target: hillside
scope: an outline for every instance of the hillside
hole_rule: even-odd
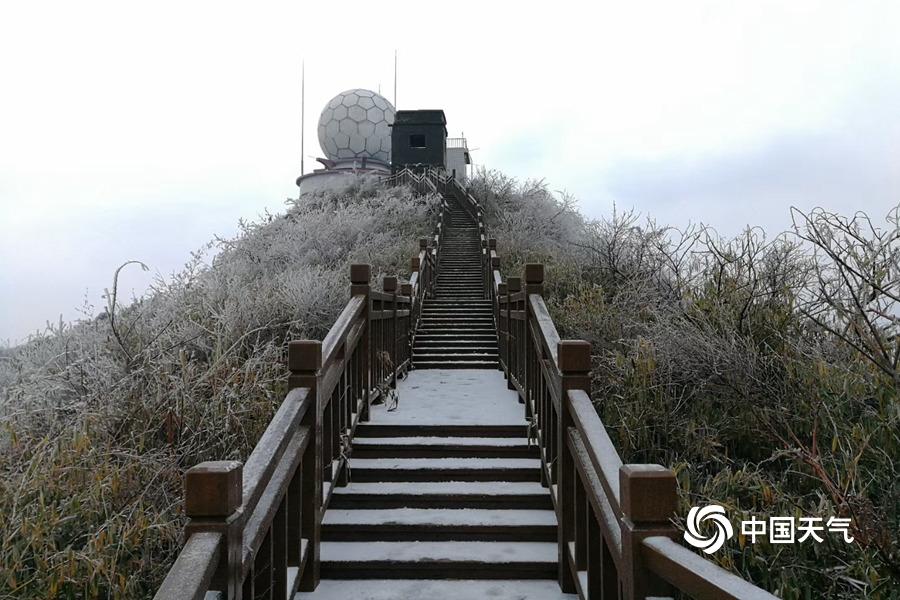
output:
[[[796,231],[769,238],[755,228],[728,240],[701,226],[682,232],[621,212],[593,222],[580,214],[570,198],[552,194],[543,182],[518,182],[495,172],[482,172],[470,188],[482,203],[506,273],[518,273],[527,261],[546,264],[546,301],[563,337],[588,339],[593,347],[593,399],[624,461],[667,464],[679,474],[681,515],[697,504],[720,503],[734,516],[851,517],[853,544],[830,536],[821,544],[772,545],[736,536],[713,559],[784,598],[889,596],[900,587],[900,384],[897,304],[900,300],[900,224],[896,208],[885,224],[818,211],[806,216],[795,211]],[[15,597],[145,597],[152,594],[180,543],[181,472],[200,460],[246,457],[283,393],[282,343],[288,338],[323,336],[346,300],[348,264],[369,261],[378,274],[406,274],[416,238],[432,230],[435,198],[418,198],[405,188],[385,190],[363,180],[344,192],[290,205],[286,213],[243,225],[239,237],[210,244],[219,251],[209,267],[198,254],[175,279],[158,283],[146,299],[127,307],[115,304],[96,318],[59,329],[10,352],[0,360],[0,408],[4,430],[0,490],[1,580]]]
[[[384,189],[362,179],[343,192],[289,204],[286,213],[243,224],[237,238],[213,240],[204,251],[218,250],[209,266],[198,252],[177,276],[157,283],[144,299],[124,307],[120,301],[95,318],[62,326],[9,352],[0,361],[0,540],[0,597],[30,598],[73,597],[139,598],[151,596],[182,542],[181,490],[183,469],[206,459],[245,458],[276,408],[284,387],[283,342],[292,337],[322,337],[347,299],[349,263],[370,262],[375,274],[406,273],[417,239],[432,229],[435,198],[416,197],[406,188]]]
[[[849,218],[819,209],[807,215],[792,209],[794,231],[768,238],[762,230],[749,228],[735,239],[724,239],[702,226],[679,232],[626,212],[593,221],[582,219],[565,198],[553,198],[542,183],[520,184],[495,172],[473,183],[473,193],[491,209],[488,215],[506,273],[515,273],[527,260],[547,263],[546,301],[563,338],[586,339],[593,345],[593,398],[623,461],[667,464],[679,475],[681,515],[695,505],[722,504],[734,520],[774,516],[851,518],[852,544],[830,536],[823,543],[772,544],[737,535],[712,559],[782,597],[894,598],[900,591],[900,334],[900,207],[892,209],[885,222],[859,213]]]

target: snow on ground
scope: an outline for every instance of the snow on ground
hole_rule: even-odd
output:
[[[388,560],[402,562],[431,561],[471,561],[491,563],[542,562],[557,562],[557,543],[548,542],[442,542],[401,541],[403,542],[321,542],[321,561],[348,562]]]
[[[555,526],[557,522],[554,510],[514,509],[436,509],[414,508],[393,508],[391,509],[330,509],[324,514],[323,524],[387,524],[410,525],[432,524],[439,525],[476,525]]]
[[[346,581],[322,580],[316,592],[296,595],[295,600],[346,600],[350,598],[357,600],[576,600],[578,596],[561,593],[556,581],[510,581],[506,580],[480,581],[453,580],[449,581],[431,580],[366,580]]]
[[[525,421],[524,405],[518,403],[517,393],[506,388],[506,381],[500,371],[489,369],[459,370],[426,369],[411,371],[405,379],[398,383],[399,405],[397,410],[388,412],[383,405],[372,406],[372,424],[464,425],[522,425]]]

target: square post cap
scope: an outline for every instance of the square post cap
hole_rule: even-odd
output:
[[[521,277],[509,277],[507,280],[507,284],[509,293],[513,293],[516,292],[521,291]]]
[[[500,295],[505,295],[508,293],[507,290],[507,284],[505,283],[499,283],[497,287],[498,287],[498,292],[496,292]]]
[[[651,464],[625,464],[620,467],[619,472],[621,507],[624,515],[634,523],[666,523],[674,515],[677,505],[677,484],[674,472],[659,465]]]
[[[210,518],[217,517],[228,517],[240,508],[242,503],[242,464],[237,461],[207,461],[190,468],[185,473],[184,481],[185,493],[185,512],[188,517]]]
[[[557,347],[558,365],[561,372],[565,373],[570,372],[585,373],[591,371],[591,346],[589,342],[582,340],[560,340]]]
[[[412,292],[412,285],[409,283],[404,283],[400,285],[400,292],[402,296],[411,296]]]
[[[424,249],[427,248],[428,244],[428,239],[424,237],[420,238],[419,238],[418,242],[419,246],[420,249]]]
[[[393,292],[397,290],[398,284],[398,280],[396,276],[385,276],[383,279],[383,290],[386,292]]]
[[[421,264],[420,262],[420,258],[417,256],[411,258],[410,264],[410,268],[411,272],[418,272],[420,269]]]
[[[488,245],[490,249],[494,249],[494,251],[497,247],[497,242],[496,238],[489,238],[488,241]]]
[[[544,265],[539,263],[529,263],[525,265],[524,277],[526,284],[541,284],[544,280]]]
[[[368,264],[352,264],[350,268],[350,278],[352,284],[369,284],[371,277],[371,266]]]
[[[288,369],[292,372],[316,372],[322,367],[322,349],[321,342],[317,340],[296,340],[290,342],[288,346]]]

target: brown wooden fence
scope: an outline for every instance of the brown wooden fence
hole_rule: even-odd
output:
[[[678,544],[679,533],[670,522],[676,511],[676,482],[673,472],[659,465],[622,464],[590,397],[591,346],[585,341],[560,339],[543,299],[544,266],[527,264],[522,278],[502,276],[496,242],[487,237],[481,204],[454,180],[440,173],[403,171],[389,178],[388,183],[410,185],[419,192],[444,195],[434,236],[419,241],[419,253],[412,258],[409,282],[399,286],[396,277],[385,277],[382,291],[371,290],[369,265],[353,265],[350,275],[350,299],[323,341],[291,341],[288,352],[289,392],[245,464],[233,461],[206,462],[189,469],[185,476],[185,511],[188,518],[184,547],[155,597],[159,600],[203,598],[210,589],[227,599],[282,599],[297,590],[313,590],[319,582],[320,523],[335,487],[345,485],[355,426],[368,418],[369,403],[386,390],[410,364],[410,348],[422,302],[432,291],[448,200],[456,202],[476,219],[481,236],[485,297],[491,299],[499,335],[500,365],[510,388],[517,391],[531,425],[529,433],[541,450],[542,481],[550,489],[559,524],[559,581],[563,590],[589,599],[637,599],[672,596],[679,592],[690,597],[720,599],[768,599],[774,597]]]

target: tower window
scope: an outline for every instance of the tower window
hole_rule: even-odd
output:
[[[412,148],[426,148],[426,136],[421,134],[415,134],[409,136],[409,146]]]

